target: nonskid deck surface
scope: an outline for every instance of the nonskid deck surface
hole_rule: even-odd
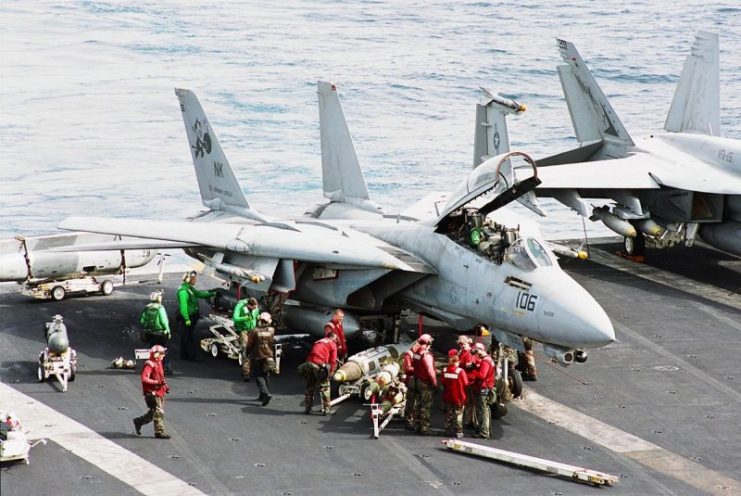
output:
[[[443,414],[436,406],[432,423],[440,435],[420,438],[393,421],[377,440],[372,439],[368,408],[353,400],[341,404],[332,418],[302,414],[303,385],[295,370],[307,350],[285,349],[282,375],[272,379],[273,401],[264,408],[256,400],[256,385],[242,382],[236,361],[205,357],[203,362],[181,362],[174,352],[175,375],[168,379],[172,390],[166,401],[166,423],[172,440],[156,440],[147,425],[141,438],[134,435],[131,420],[145,411],[137,372],[107,368],[115,356],[132,357],[138,342],[136,321],[150,287],[120,288],[109,297],[72,298],[59,303],[30,300],[6,286],[0,290],[0,345],[1,409],[40,412],[22,420],[32,437],[45,436],[52,442],[32,448],[30,465],[2,465],[0,488],[4,496],[44,493],[53,487],[56,494],[244,494],[365,494],[391,491],[395,494],[476,494],[484,491],[514,494],[585,494],[605,491],[614,494],[738,494],[741,477],[741,376],[741,295],[741,261],[704,248],[649,253],[646,264],[626,264],[612,254],[618,246],[599,244],[591,262],[563,262],[564,268],[600,302],[614,323],[619,342],[591,353],[588,362],[563,369],[539,360],[539,382],[527,383],[526,399],[514,403],[506,417],[493,422],[491,446],[619,475],[620,483],[608,489],[593,488],[562,479],[445,451],[441,446]],[[43,346],[43,323],[61,312],[79,359],[77,378],[63,394],[54,382],[36,382],[36,359]],[[173,317],[178,276],[169,274],[163,283],[167,310]],[[198,330],[207,337],[207,321],[201,320]],[[198,287],[207,287],[209,281],[203,277]],[[28,400],[5,388],[27,395]]]

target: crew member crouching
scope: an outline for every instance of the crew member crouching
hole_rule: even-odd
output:
[[[305,362],[299,366],[298,371],[304,378],[306,383],[304,404],[305,408],[304,414],[311,414],[315,393],[319,388],[322,404],[322,415],[331,415],[331,394],[329,378],[333,375],[337,365],[337,337],[333,332],[329,332],[325,337],[316,341]]]

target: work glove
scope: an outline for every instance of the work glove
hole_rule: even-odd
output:
[[[187,319],[185,321],[185,326],[188,327],[191,325],[191,321]]]

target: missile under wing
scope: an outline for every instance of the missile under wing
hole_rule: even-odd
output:
[[[719,36],[713,33],[699,32],[691,46],[668,113],[663,131],[658,131],[643,139],[632,139],[573,44],[564,40],[557,40],[557,46],[565,64],[557,68],[577,139],[581,142],[578,148],[539,160],[541,185],[536,191],[537,196],[553,197],[583,216],[599,221],[625,238],[626,252],[641,256],[647,241],[658,249],[683,242],[690,247],[697,237],[717,248],[741,256],[741,141],[720,137]],[[592,206],[585,198],[608,199],[609,206]]]

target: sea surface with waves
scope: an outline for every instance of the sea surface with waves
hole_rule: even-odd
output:
[[[200,208],[199,194],[174,88],[190,88],[198,95],[252,206],[267,213],[299,214],[322,200],[316,80],[324,79],[336,82],[372,198],[389,212],[399,211],[431,191],[451,191],[472,167],[474,106],[482,86],[525,103],[529,111],[509,121],[512,146],[540,157],[565,150],[576,142],[556,71],[560,61],[555,42],[557,36],[575,43],[631,135],[640,136],[662,128],[683,62],[698,29],[720,33],[721,61],[721,133],[741,140],[741,4],[738,0],[718,1],[697,0],[604,2],[587,0],[494,2],[478,1],[138,1],[3,1],[0,5],[0,237],[54,232],[58,222],[71,214],[178,220]],[[540,223],[549,237],[581,236],[582,218],[553,201],[540,201],[550,215]],[[590,235],[611,234],[597,223],[586,222]]]

